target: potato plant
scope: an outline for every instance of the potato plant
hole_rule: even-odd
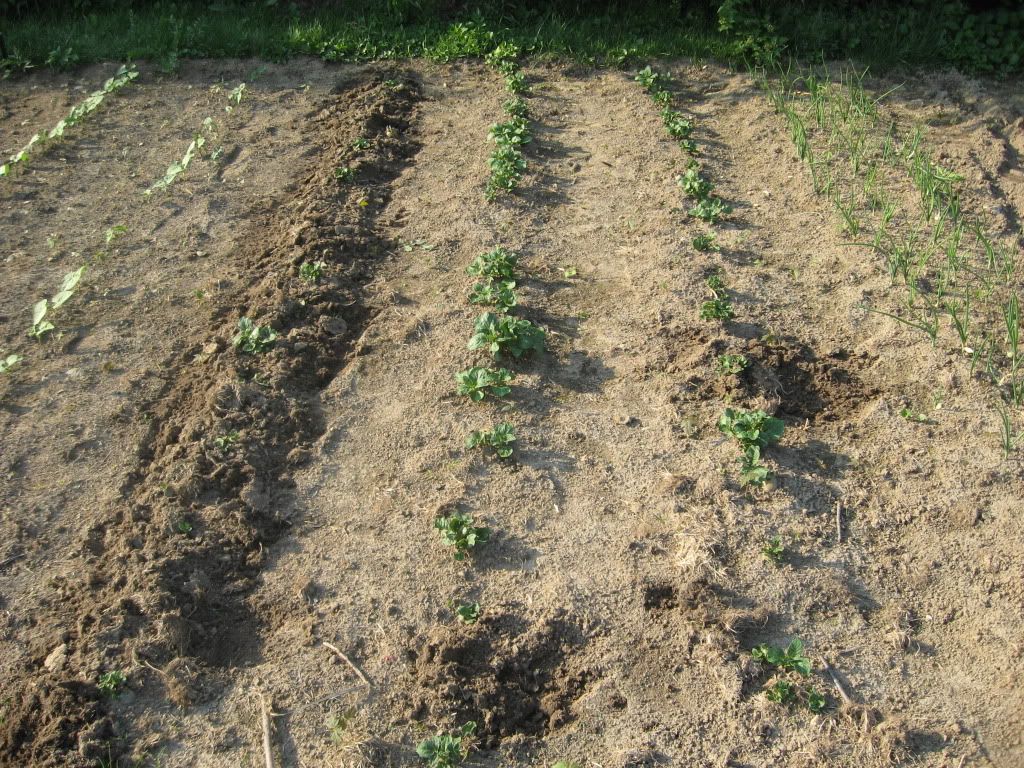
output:
[[[741,481],[743,485],[751,484],[759,485],[765,482],[770,476],[769,470],[760,464],[763,450],[770,445],[779,442],[784,432],[784,424],[780,419],[770,416],[762,410],[752,411],[742,411],[727,407],[716,425],[722,433],[737,440],[741,446],[742,455],[739,461],[741,465]]]
[[[476,322],[473,335],[468,345],[470,350],[486,349],[494,357],[509,356],[519,358],[531,352],[543,353],[545,346],[545,331],[527,320],[487,312],[479,316]]]
[[[474,304],[492,306],[503,312],[506,312],[517,305],[518,299],[515,289],[516,285],[515,281],[509,280],[497,281],[489,279],[485,282],[476,284],[469,296],[470,302]]]
[[[238,323],[238,330],[232,340],[233,346],[241,352],[252,355],[266,352],[272,347],[277,338],[276,332],[268,326],[257,325],[250,318],[242,316]]]
[[[472,449],[478,447],[486,447],[492,449],[499,458],[505,459],[511,457],[516,436],[513,425],[503,421],[491,430],[475,430],[466,438],[466,449]]]
[[[489,539],[490,532],[488,528],[475,526],[472,516],[456,513],[449,516],[438,516],[434,522],[434,528],[440,532],[443,542],[454,548],[454,560],[463,561],[474,547],[478,544],[486,543]]]
[[[510,384],[514,376],[512,372],[505,368],[496,369],[478,366],[474,366],[454,375],[458,386],[457,393],[466,396],[474,402],[478,402],[489,396],[496,398],[507,396],[511,391]]]
[[[476,257],[466,270],[469,275],[490,278],[496,280],[511,280],[514,276],[515,269],[518,262],[518,255],[499,246],[487,252]]]
[[[427,763],[427,768],[453,768],[463,762],[468,753],[476,726],[475,722],[469,721],[454,733],[441,733],[422,742],[416,748],[417,755]]]

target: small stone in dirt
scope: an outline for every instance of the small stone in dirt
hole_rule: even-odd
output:
[[[67,659],[67,645],[63,643],[53,649],[44,661],[44,667],[49,671],[53,673],[59,672],[65,666]]]
[[[299,447],[298,447],[291,450],[287,455],[286,460],[289,466],[299,466],[307,463],[312,458],[309,450]]]
[[[626,426],[636,426],[640,424],[640,420],[636,417],[627,413],[617,413],[614,420],[621,425]]]

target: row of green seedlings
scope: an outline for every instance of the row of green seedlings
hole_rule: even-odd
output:
[[[713,194],[714,184],[702,175],[700,166],[695,158],[698,154],[697,144],[692,136],[694,125],[681,112],[673,108],[671,91],[666,87],[672,83],[668,75],[655,72],[648,66],[638,72],[635,79],[659,107],[662,120],[667,132],[691,158],[683,175],[677,177],[677,183],[694,202],[688,214],[712,225],[731,212],[731,207]],[[714,243],[714,233],[709,233],[693,244],[701,250],[710,250]]]
[[[12,174],[17,167],[26,165],[32,154],[42,150],[48,143],[63,138],[67,129],[76,125],[98,109],[108,95],[115,93],[137,78],[139,73],[133,65],[126,65],[119,68],[115,75],[107,80],[100,89],[96,90],[72,108],[66,117],[57,122],[50,130],[44,133],[36,133],[23,148],[10,157],[8,161],[0,166],[0,178]]]
[[[825,72],[777,70],[771,78],[763,75],[761,82],[776,110],[786,118],[799,156],[809,164],[815,189],[833,200],[848,236],[857,237],[873,226],[874,236],[859,243],[882,255],[892,285],[902,284],[905,294],[899,313],[867,308],[925,333],[936,344],[945,317],[963,352],[971,358],[971,372],[981,371],[1012,405],[1024,405],[1024,350],[1020,342],[1020,302],[1014,286],[1016,263],[1012,248],[1000,247],[979,219],[965,215],[958,190],[963,177],[936,162],[924,146],[921,126],[901,132],[895,122],[882,125],[878,106],[887,94],[873,98],[864,87],[864,72],[843,71],[837,84]],[[1004,405],[998,406],[1004,452],[1008,455],[1021,440]],[[916,212],[901,210],[888,189],[910,183],[917,192]],[[818,154],[811,143],[816,137],[823,146]],[[848,167],[848,178],[842,175],[842,167]]]
[[[803,653],[803,641],[794,638],[785,649],[763,644],[752,649],[752,657],[773,674],[763,687],[769,700],[786,705],[801,704],[814,713],[822,712],[827,702],[822,692],[800,680],[811,675],[811,662]],[[770,471],[761,462],[763,450],[782,439],[785,423],[761,410],[749,411],[726,408],[716,424],[720,432],[736,440],[740,448],[740,480],[742,485],[761,485],[771,478]],[[671,107],[671,94],[663,85],[668,80],[647,66],[635,78],[661,108],[661,116],[670,136],[679,140],[683,149],[693,156],[698,153],[691,137],[693,125]],[[696,160],[691,159],[684,174],[676,180],[687,196],[696,201],[689,214],[710,224],[715,224],[732,209],[713,195],[714,184],[703,175]],[[705,280],[712,297],[701,305],[700,318],[707,321],[727,321],[733,319],[735,315],[721,271],[714,271]],[[739,375],[750,363],[743,354],[723,354],[716,360],[716,369],[722,375]],[[786,554],[781,537],[775,537],[761,550],[765,557],[776,565],[781,565]],[[714,231],[696,235],[691,243],[699,251],[717,250]]]
[[[521,148],[532,140],[528,122],[528,104],[522,97],[530,89],[517,61],[521,51],[513,43],[501,43],[485,57],[486,63],[504,76],[506,88],[511,97],[502,105],[507,118],[504,122],[492,124],[487,138],[496,145],[488,160],[490,175],[485,190],[486,200],[493,201],[502,193],[512,193],[518,186],[528,167]]]
[[[193,136],[192,140],[181,158],[171,163],[163,176],[143,192],[145,196],[150,196],[155,192],[169,188],[188,168],[196,156],[201,153],[208,142],[212,142],[217,140],[219,132],[216,124],[212,117],[207,116],[203,121],[200,128]],[[224,109],[229,114],[240,105],[246,93],[247,87],[243,81],[228,94],[228,103]],[[210,160],[217,162],[224,153],[224,144],[220,144],[209,153]]]

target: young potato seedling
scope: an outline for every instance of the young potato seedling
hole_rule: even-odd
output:
[[[97,687],[104,696],[110,697],[114,697],[120,692],[120,688],[126,683],[127,679],[123,672],[116,670],[104,674],[100,676],[97,683]]]
[[[763,411],[742,411],[726,408],[717,425],[722,434],[735,438],[740,444],[743,456],[739,459],[741,466],[741,481],[743,485],[751,484],[760,485],[770,477],[769,470],[760,464],[761,454],[766,447],[779,441],[784,431],[784,424],[780,419],[770,416]]]
[[[724,297],[717,297],[702,303],[700,311],[700,318],[703,320],[720,320],[724,321],[733,319],[735,315],[730,301]]]
[[[258,354],[268,351],[273,345],[277,337],[276,332],[268,326],[256,325],[249,317],[241,317],[238,323],[238,331],[232,339],[233,346],[244,354]]]
[[[457,513],[450,516],[440,516],[435,519],[434,526],[441,534],[443,542],[454,547],[454,559],[458,561],[464,560],[470,551],[478,544],[487,543],[491,531],[486,527],[475,527],[473,517]]]
[[[49,312],[57,310],[62,306],[73,296],[86,269],[85,264],[78,269],[64,275],[59,291],[50,299],[42,299],[33,306],[33,316],[32,325],[28,331],[28,335],[38,340],[56,328],[47,317]]]
[[[352,146],[352,150],[360,150],[368,148],[370,145],[370,141],[364,137],[360,137],[353,141]]]
[[[653,93],[658,87],[661,80],[661,76],[653,71],[649,65],[638,72],[634,79],[648,92]]]
[[[454,733],[445,733],[439,734],[420,743],[416,749],[417,755],[427,762],[427,768],[453,768],[461,763],[467,756],[476,727],[476,722],[469,721]]]
[[[494,200],[500,191],[513,192],[518,185],[527,167],[526,162],[517,146],[511,145],[498,146],[487,161],[492,172],[485,190],[486,199],[490,201]]]
[[[466,603],[458,605],[455,609],[455,614],[462,623],[469,625],[475,624],[478,620],[480,616],[481,610],[480,606],[478,602]]]
[[[780,566],[784,563],[786,552],[781,536],[775,536],[768,541],[762,549],[762,555],[775,566]]]
[[[486,253],[477,256],[472,263],[468,266],[466,271],[470,275],[490,278],[496,280],[512,280],[518,260],[518,255],[499,246]]]
[[[349,166],[344,166],[336,169],[334,173],[336,179],[345,183],[350,183],[354,182],[356,174],[355,169]]]
[[[488,278],[487,282],[475,284],[468,300],[473,304],[493,306],[501,311],[506,312],[517,305],[517,295],[515,291],[516,282],[510,280],[496,281]]]
[[[504,368],[497,369],[475,366],[457,373],[455,377],[458,385],[458,394],[468,396],[473,402],[479,402],[489,395],[497,398],[507,396],[511,391],[510,383],[513,377],[513,373]]]
[[[700,200],[696,205],[689,210],[690,215],[712,224],[716,223],[724,216],[732,212],[732,208],[724,203],[719,198],[712,198],[708,197]]]
[[[225,434],[214,439],[214,446],[223,454],[227,454],[237,444],[241,437],[240,432],[235,429]]]
[[[527,120],[522,117],[511,117],[507,122],[492,124],[487,138],[500,146],[519,146],[529,143],[532,139]]]
[[[322,278],[324,269],[326,264],[320,260],[315,262],[304,262],[301,266],[299,272],[302,279],[311,283],[317,283]]]
[[[675,139],[684,140],[689,138],[693,130],[692,124],[681,113],[666,106],[661,113],[664,124],[670,136]]]
[[[749,360],[743,354],[722,354],[716,360],[716,369],[719,374],[724,376],[737,375],[749,366]]]
[[[688,165],[687,169],[684,174],[678,177],[678,184],[688,196],[694,197],[698,200],[702,200],[708,197],[713,189],[713,184],[708,180],[701,176],[699,167],[696,162],[691,161]]]
[[[691,242],[695,249],[702,252],[717,251],[721,249],[715,244],[716,237],[715,233],[703,233],[694,237]]]
[[[503,111],[511,117],[520,118],[527,118],[529,110],[527,102],[519,96],[514,96],[503,103]]]
[[[500,316],[488,312],[481,315],[476,322],[473,335],[468,345],[470,350],[485,349],[496,358],[509,355],[518,359],[529,352],[543,352],[545,345],[545,331],[527,320],[505,316]]]
[[[468,437],[465,444],[467,449],[472,449],[478,447],[490,447],[500,459],[506,459],[512,456],[513,450],[513,444],[516,439],[514,427],[506,421],[495,426],[493,430],[475,430]]]

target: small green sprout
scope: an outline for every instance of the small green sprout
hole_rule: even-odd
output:
[[[716,298],[703,302],[700,311],[700,318],[703,320],[729,320],[733,319],[735,315],[731,303],[728,298],[724,298],[716,297]]]
[[[320,260],[315,262],[304,262],[301,266],[299,272],[301,278],[307,282],[316,283],[322,278],[324,269],[326,264]]]
[[[475,722],[469,721],[454,733],[445,733],[439,734],[420,743],[416,749],[417,755],[427,762],[427,768],[453,768],[462,762],[468,753],[476,726]]]
[[[480,604],[477,602],[459,604],[455,609],[455,613],[459,620],[465,624],[470,625],[474,624],[478,621],[481,611]]]
[[[345,183],[350,183],[354,181],[356,174],[355,169],[349,166],[344,166],[336,169],[334,173],[336,179]]]
[[[524,74],[519,70],[507,72],[505,76],[505,82],[507,90],[514,95],[526,93],[530,90]]]
[[[5,357],[0,358],[0,374],[7,374],[12,368],[23,360],[23,356],[16,354],[10,354]]]
[[[771,701],[782,704],[789,704],[795,701],[797,697],[797,687],[792,683],[781,679],[777,680],[765,689],[766,697]]]
[[[719,298],[725,298],[727,289],[721,271],[715,271],[708,275],[705,281],[706,286],[710,289],[715,296]]]
[[[765,644],[758,645],[751,651],[753,658],[771,667],[775,667],[785,671],[794,671],[805,677],[809,676],[811,672],[811,660],[804,655],[804,644],[799,638],[793,638],[785,649]]]
[[[235,429],[225,434],[214,439],[214,446],[223,454],[229,453],[241,438],[240,432]]]
[[[805,692],[806,696],[806,702],[808,709],[812,712],[817,714],[824,710],[826,704],[826,700],[823,694],[812,688],[808,687]]]
[[[485,193],[486,199],[490,201],[495,199],[499,192],[512,192],[518,185],[526,169],[527,165],[522,153],[516,145],[500,145],[491,155],[487,163],[492,171],[486,186]]]
[[[518,261],[518,255],[499,246],[486,253],[477,256],[466,270],[469,275],[490,278],[496,280],[511,280],[514,276],[515,269]]]
[[[909,407],[905,407],[900,410],[900,416],[908,421],[923,424],[927,424],[931,425],[937,423],[925,414],[917,411]]]
[[[233,346],[246,354],[256,354],[265,352],[272,347],[277,337],[276,332],[268,326],[255,325],[250,318],[242,316],[238,323],[238,331],[232,339]]]
[[[118,670],[114,670],[106,673],[100,676],[97,683],[97,687],[104,696],[111,697],[117,696],[122,686],[126,683],[127,679],[124,673]]]
[[[676,139],[685,140],[689,138],[693,130],[692,123],[679,112],[665,105],[662,111],[662,116],[663,122],[670,136]]]
[[[737,375],[746,369],[749,365],[749,360],[744,354],[722,354],[716,358],[716,369],[719,374],[724,376]]]
[[[469,301],[473,304],[493,306],[504,312],[516,306],[518,299],[515,289],[516,285],[515,281],[509,280],[496,281],[489,278],[486,282],[476,284],[470,294]]]
[[[465,445],[468,450],[478,447],[491,447],[498,457],[504,459],[509,458],[513,452],[513,444],[516,439],[515,431],[513,425],[503,421],[491,430],[475,430],[467,437]]]
[[[528,116],[528,103],[519,96],[515,96],[504,102],[503,109],[505,113],[512,117],[525,118]]]
[[[701,200],[693,207],[689,210],[689,214],[709,223],[715,223],[728,214],[732,212],[732,208],[724,203],[718,198],[707,197]]]
[[[455,378],[458,385],[458,394],[468,396],[473,402],[479,402],[489,395],[493,397],[504,397],[511,392],[510,383],[513,377],[512,372],[505,368],[495,369],[479,366],[475,366],[455,374]]]
[[[701,176],[699,166],[695,161],[691,161],[688,165],[685,173],[677,178],[677,182],[686,194],[699,200],[706,199],[713,189],[713,184],[708,180]]]
[[[499,42],[492,51],[485,55],[485,60],[486,64],[494,68],[499,68],[512,62],[520,56],[520,49],[514,42]]]
[[[105,243],[108,245],[112,244],[115,240],[127,232],[127,227],[124,225],[116,225],[107,229],[105,235]]]
[[[638,72],[634,79],[648,92],[653,92],[659,84],[661,76],[654,72],[649,65]]]
[[[55,326],[47,317],[49,311],[58,309],[72,297],[86,269],[85,264],[78,269],[64,275],[59,291],[50,299],[42,299],[33,306],[33,317],[32,324],[27,335],[37,339],[41,339],[46,334],[54,330]]]
[[[780,566],[784,563],[786,552],[781,536],[775,536],[768,541],[762,549],[762,555],[773,564],[776,566]]]
[[[520,146],[532,141],[527,120],[521,117],[511,117],[507,122],[492,124],[487,138],[500,146]]]
[[[578,273],[576,266],[567,266],[560,269],[565,279],[570,279],[576,277]]]
[[[486,527],[475,527],[473,517],[457,513],[450,516],[438,516],[434,522],[434,528],[440,532],[444,543],[453,546],[455,550],[454,559],[458,561],[464,560],[469,552],[478,544],[487,543],[491,531]]]
[[[545,345],[545,331],[527,320],[505,316],[500,317],[490,312],[481,315],[477,320],[468,346],[470,350],[485,349],[496,358],[503,355],[509,355],[518,358],[532,351],[543,352]]]
[[[691,242],[695,249],[702,252],[716,251],[720,250],[716,243],[716,236],[714,232],[700,234],[694,237]]]
[[[741,467],[741,482],[745,485],[750,484],[759,485],[765,482],[770,476],[769,470],[760,464],[761,453],[768,445],[778,442],[784,431],[784,424],[780,419],[770,416],[763,411],[738,411],[727,407],[717,424],[722,433],[736,439],[740,444],[742,454],[739,460]]]
[[[353,141],[352,146],[352,150],[360,150],[368,148],[370,145],[370,141],[364,137],[360,137]]]
[[[336,713],[332,713],[326,718],[325,723],[331,742],[335,744],[341,744],[345,741],[346,731],[350,726],[355,718],[356,714],[356,709],[352,707],[340,714]]]
[[[176,522],[175,528],[177,532],[183,535],[187,535],[191,533],[193,529],[193,524],[186,519],[181,519]]]

